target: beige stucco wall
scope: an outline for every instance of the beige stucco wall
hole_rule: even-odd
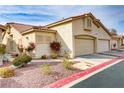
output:
[[[75,42],[75,36],[78,35],[86,35],[93,36],[95,38],[95,42],[96,46],[95,44],[96,50],[100,43],[99,42],[98,43],[99,39],[103,39],[110,40],[111,38],[109,34],[101,27],[98,28],[92,21],[92,26],[91,31],[85,31],[84,28],[83,23],[83,19],[81,18],[79,19],[74,20],[71,22],[65,23],[52,27],[51,28],[55,30],[57,30],[57,40],[61,42],[62,44],[62,49],[61,51],[63,54],[64,50],[68,50],[71,51],[71,57],[74,57],[75,55],[76,50],[75,47],[76,43]],[[90,17],[88,18],[92,20]],[[100,47],[103,48],[104,50],[104,47]],[[109,46],[110,48],[110,43]],[[97,49],[96,52],[98,51]]]
[[[57,41],[61,42],[62,47],[61,48],[61,55],[65,54],[64,53],[64,51],[68,51],[70,53],[70,57],[73,57],[74,55],[73,41],[73,37],[72,26],[72,22],[67,22],[69,23],[65,23],[51,28],[51,29],[56,30],[57,30],[57,35],[56,33],[57,39]]]
[[[35,38],[35,33],[29,33],[22,36],[22,43],[26,48],[28,46],[30,42],[36,43]],[[27,40],[27,38],[28,38],[28,39]]]
[[[27,35],[23,36],[22,36],[20,32],[15,29],[16,28],[11,27],[10,30],[10,34],[13,35],[13,40],[15,44],[15,45],[20,44],[21,44],[25,47],[27,47],[27,46],[29,42],[30,41],[34,41],[35,40],[34,37],[36,35],[32,34],[34,33],[28,34],[29,40],[26,39]],[[7,32],[9,30],[8,28],[4,37],[2,43],[7,45],[8,49],[7,49],[9,53],[11,51],[12,53],[11,49],[9,49],[10,47],[8,44],[9,34]],[[19,52],[18,51],[18,50],[16,46],[15,47],[15,51],[12,52]]]
[[[7,45],[8,49],[7,48],[7,52],[19,52],[16,46],[18,44],[22,45],[26,48],[29,44],[31,42],[35,43],[36,47],[38,46],[39,47],[37,51],[35,50],[34,49],[33,54],[37,57],[41,57],[41,54],[45,54],[45,53],[48,54],[50,54],[49,44],[43,43],[38,43],[36,42],[37,40],[36,41],[37,37],[36,39],[37,35],[48,36],[52,37],[51,38],[51,42],[56,40],[55,34],[51,33],[43,32],[36,32],[38,31],[27,33],[28,34],[24,34],[22,35],[19,31],[18,32],[15,28],[11,27],[10,32],[11,35],[13,35],[13,41],[14,41],[16,45],[15,46],[15,50],[17,51],[12,51],[10,48],[9,44],[8,43],[9,34],[6,32],[6,33],[2,42],[2,43]],[[47,51],[47,53],[46,53],[46,49]]]
[[[85,31],[83,25],[83,19],[76,19],[78,20],[74,20],[72,24],[73,26],[73,31],[74,35],[79,35],[83,34],[86,35],[90,35],[100,39],[110,39],[111,37],[106,33],[102,27],[98,28],[97,27],[92,21],[92,26],[91,31]]]
[[[11,51],[10,47],[8,43],[10,39],[9,34],[7,32],[10,31],[10,34],[14,36],[13,37],[14,44],[18,44],[18,40],[23,37],[21,35],[17,30],[16,32],[16,28],[15,30],[12,26],[9,30],[8,28],[4,37],[2,43],[7,45],[7,52],[10,52]],[[15,46],[15,51],[13,52],[18,52],[17,46],[16,48]]]
[[[52,53],[51,48],[50,50],[50,42],[53,42],[54,41],[56,41],[56,37],[55,33],[43,32],[35,32],[35,37],[36,47],[34,52],[35,54],[35,58],[41,58],[42,55],[45,55],[50,56]],[[43,42],[41,43],[37,42],[37,35],[41,35],[39,36],[43,37]],[[48,41],[47,43],[47,39],[46,41],[47,37],[50,37],[50,41],[49,43]]]
[[[96,38],[96,50],[98,46],[99,48],[99,44],[102,44],[98,42],[98,39],[106,39],[110,40],[111,38],[109,34],[101,27],[98,28],[92,21],[92,26],[91,31],[88,31],[84,30],[83,23],[84,22],[83,19],[76,19],[78,20],[74,20],[72,23],[73,30],[73,34],[74,36],[77,35],[88,35],[92,36]],[[73,41],[73,45],[75,48],[75,41]],[[104,47],[100,47],[103,48],[104,50]],[[98,50],[95,51],[98,52]],[[92,20],[91,17],[90,19]]]

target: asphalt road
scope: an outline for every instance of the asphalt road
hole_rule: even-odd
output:
[[[124,61],[121,61],[121,62],[110,67],[92,76],[85,80],[84,80],[73,86],[71,87],[74,88],[124,88]]]

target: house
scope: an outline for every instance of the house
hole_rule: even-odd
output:
[[[33,52],[34,57],[37,58],[38,58],[45,54],[49,56],[52,52],[49,46],[51,41],[57,41],[61,42],[61,48],[60,55],[62,56],[66,53],[68,52],[69,53],[71,58],[75,58],[74,57],[88,54],[99,53],[109,51],[111,51],[111,35],[107,28],[104,26],[100,20],[95,18],[96,17],[91,14],[93,13],[88,13],[84,14],[67,18],[53,23],[49,24],[45,26],[36,26],[18,23],[7,23],[6,26],[7,29],[2,42],[3,43],[7,45],[7,51],[8,53],[15,52],[19,52],[18,49],[17,45],[22,45],[23,47],[27,47],[31,41],[32,42],[35,43],[36,47],[34,51]]]
[[[122,47],[123,45],[123,36],[122,35],[118,35],[116,30],[112,29],[111,33],[110,31],[111,35],[111,49],[118,49]]]
[[[6,27],[2,25],[0,25],[0,43],[2,43],[2,40],[6,30]]]
[[[7,45],[7,51],[8,53],[12,53],[14,52],[19,53],[19,51],[17,45],[21,45],[25,48],[30,44],[28,43],[33,42],[36,46],[35,50],[33,52],[33,56],[36,58],[42,57],[40,56],[46,54],[46,55],[50,55],[51,50],[50,52],[50,50],[49,43],[53,41],[56,41],[56,30],[54,30],[47,28],[43,26],[36,26],[24,24],[18,23],[7,23],[6,25],[7,29],[3,39],[2,43]]]
[[[53,23],[46,25],[46,27],[57,31],[56,35],[57,41],[61,42],[62,46],[61,51],[61,55],[63,55],[67,50],[70,54],[70,57],[74,57],[88,54],[99,53],[107,51],[111,51],[111,35],[107,28],[104,26],[100,20],[95,18],[96,17],[91,14],[93,13],[87,13],[82,15],[70,17]]]

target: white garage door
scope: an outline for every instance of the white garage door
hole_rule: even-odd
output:
[[[75,53],[76,51],[76,56],[88,54],[90,54],[94,53],[94,40],[88,39],[76,39],[76,43],[75,46],[76,44],[75,51],[76,49]]]
[[[99,52],[102,52],[109,51],[109,47],[110,43],[109,45],[109,40],[98,40],[98,43],[97,52],[101,53]]]
[[[46,55],[49,56],[50,54],[50,49],[49,44],[37,44],[36,49],[35,47],[36,53],[35,52],[36,56],[35,54],[36,58],[40,58],[42,55]]]

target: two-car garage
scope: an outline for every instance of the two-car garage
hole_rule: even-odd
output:
[[[110,40],[104,39],[106,40],[102,39],[98,39],[98,41],[96,38],[89,36],[77,36],[75,39],[75,56],[86,55],[88,54],[99,53],[107,51],[111,50],[110,49]]]

